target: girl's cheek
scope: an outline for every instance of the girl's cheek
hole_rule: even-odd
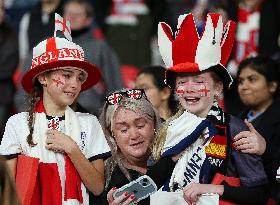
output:
[[[55,87],[56,87],[60,88],[64,86],[65,86],[66,82],[66,80],[60,76],[56,75],[54,77],[53,75],[52,82]]]
[[[208,83],[185,83],[184,85],[180,85],[176,90],[176,93],[180,99],[180,97],[187,97],[190,93],[192,97],[196,97],[200,98],[201,97],[210,96],[210,89]]]

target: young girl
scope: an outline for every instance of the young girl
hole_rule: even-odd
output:
[[[28,112],[22,112],[11,117],[7,122],[2,142],[0,148],[0,153],[5,156],[13,177],[17,174],[26,171],[22,166],[16,167],[21,158],[17,155],[24,155],[36,160],[38,160],[38,166],[32,176],[36,182],[32,188],[28,186],[29,190],[35,190],[31,195],[30,204],[58,204],[89,204],[88,194],[88,190],[97,195],[103,192],[104,186],[104,167],[103,158],[109,155],[109,148],[107,144],[101,127],[96,117],[90,114],[75,112],[69,107],[79,95],[80,91],[84,91],[97,83],[100,78],[100,73],[97,67],[84,61],[84,53],[82,48],[71,41],[68,23],[63,24],[64,20],[56,16],[56,26],[62,25],[64,33],[68,39],[55,37],[49,38],[39,43],[33,50],[33,56],[31,69],[23,76],[22,85],[26,92],[29,93],[29,107]]]
[[[192,14],[179,16],[178,29],[174,40],[169,26],[163,23],[159,23],[159,48],[164,61],[168,68],[166,72],[166,83],[175,90],[179,98],[181,110],[169,120],[165,124],[157,137],[154,149],[155,158],[164,157],[186,150],[182,157],[177,163],[170,179],[163,188],[163,190],[181,194],[188,204],[201,204],[200,197],[215,193],[211,199],[214,203],[208,201],[204,204],[223,204],[225,199],[233,203],[252,204],[265,204],[267,199],[264,189],[267,179],[259,156],[244,154],[235,149],[232,143],[235,135],[244,130],[249,130],[241,120],[227,114],[218,105],[217,100],[222,93],[223,87],[229,87],[232,81],[231,77],[224,66],[229,56],[233,42],[235,24],[229,21],[223,29],[222,17],[218,14],[208,14],[204,32],[200,38],[197,33]],[[167,204],[175,200],[174,195],[160,194],[154,197],[156,203]],[[212,123],[216,129],[200,130],[201,124],[194,122],[205,118]],[[182,200],[176,204],[186,204]],[[190,135],[187,131],[194,130]],[[234,177],[227,181],[228,177]],[[217,194],[220,199],[216,200]]]

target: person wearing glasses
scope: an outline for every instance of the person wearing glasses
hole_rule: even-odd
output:
[[[157,112],[145,95],[144,90],[140,89],[122,89],[124,90],[117,91],[106,97],[106,101],[99,119],[108,143],[111,149],[112,156],[105,161],[105,192],[99,197],[92,197],[91,204],[110,204],[115,205],[122,204],[128,204],[134,201],[135,195],[129,195],[125,193],[119,197],[113,200],[112,196],[116,189],[145,174],[151,177],[157,185],[158,187],[162,186],[166,179],[171,174],[178,156],[163,159],[155,164],[149,159],[151,152],[150,147],[153,142],[156,132],[159,128],[161,120]],[[150,203],[148,198],[142,201],[141,203]],[[153,164],[151,168],[147,166]]]

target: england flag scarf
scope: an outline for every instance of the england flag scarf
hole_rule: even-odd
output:
[[[51,128],[53,128],[63,132],[70,137],[80,146],[80,126],[75,112],[71,108],[67,106],[65,113],[65,127],[63,131],[56,121],[55,123],[56,118],[53,118],[51,122],[48,122],[42,100],[40,100],[35,107],[35,119],[33,136],[33,140],[36,146],[32,147],[29,156],[39,159],[39,164],[37,176],[37,180],[33,197],[31,204],[51,205],[79,205],[83,204],[82,190],[81,187],[84,186],[81,182],[80,176],[69,158],[66,154],[58,153],[49,150],[45,148],[46,142],[46,131]]]

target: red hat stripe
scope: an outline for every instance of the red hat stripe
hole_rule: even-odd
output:
[[[216,13],[211,13],[207,14],[210,15],[212,20],[213,26],[215,29],[217,27],[218,19],[219,21],[220,14]]]
[[[165,23],[161,22],[160,24],[162,27],[162,28],[166,35],[172,43],[173,40],[173,33],[170,27],[170,26]]]
[[[159,50],[162,56],[164,56],[163,59],[164,62],[167,67],[169,67],[173,66],[172,51],[172,42],[173,44],[172,36],[173,34],[171,29],[170,26],[165,23],[161,22],[158,26],[158,44],[163,46],[159,46]]]
[[[172,51],[174,64],[175,65],[179,63],[190,62],[194,62],[195,60],[196,51],[199,39],[199,38],[194,20],[193,16],[192,14],[188,14],[183,20],[181,26],[181,27],[174,41],[173,46],[173,53]]]
[[[56,43],[56,41],[54,37],[52,38],[47,39],[46,48],[46,52],[52,52],[57,50]]]
[[[233,46],[235,35],[236,27],[236,23],[232,21],[230,21],[225,25],[224,29],[224,32],[222,41],[221,50],[221,64],[225,66],[226,65],[228,60]]]

